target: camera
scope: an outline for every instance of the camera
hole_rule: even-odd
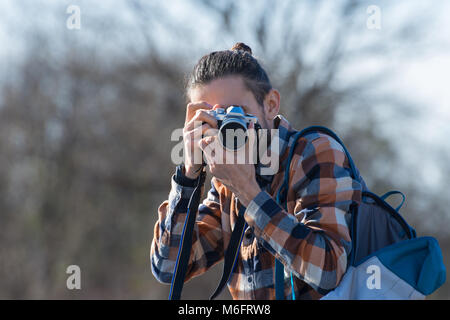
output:
[[[248,128],[250,123],[254,123],[254,129],[258,131],[261,127],[256,116],[245,113],[243,108],[240,106],[229,106],[226,110],[222,108],[218,108],[215,110],[208,111],[208,113],[217,119],[219,131],[218,136],[220,142],[224,148],[232,151],[236,151],[245,145],[248,139]]]

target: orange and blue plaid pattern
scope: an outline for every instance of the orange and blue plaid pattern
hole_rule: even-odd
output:
[[[278,116],[280,166],[278,172],[271,176],[257,176],[262,190],[247,207],[244,216],[248,225],[241,246],[238,259],[228,284],[233,299],[275,299],[275,257],[285,265],[285,297],[292,298],[292,284],[296,299],[319,299],[338,285],[347,268],[347,256],[352,248],[348,225],[350,217],[350,205],[361,201],[361,184],[351,177],[348,160],[340,144],[329,136],[321,133],[311,133],[300,139],[296,145],[290,168],[290,179],[286,210],[273,199],[283,182],[287,156],[292,145],[292,136],[295,131],[284,117]],[[213,177],[212,186],[198,210],[190,259],[185,281],[202,274],[223,259],[240,207],[233,193]],[[151,248],[151,262],[153,275],[161,282],[170,284],[178,251],[189,199],[195,187],[177,179],[174,175],[169,198],[160,205]]]

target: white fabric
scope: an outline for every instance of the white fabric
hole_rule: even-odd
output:
[[[355,268],[354,266],[349,267],[337,288],[323,297],[322,300],[408,300],[406,299],[417,300],[423,299],[426,297],[416,290],[410,285],[392,272],[383,265],[375,255]],[[379,273],[379,288],[374,287],[375,282],[373,280]],[[372,271],[378,269],[380,273]]]

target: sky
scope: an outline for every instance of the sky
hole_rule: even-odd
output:
[[[342,74],[342,84],[358,78],[357,74],[364,74],[381,66],[394,68],[395,72],[388,77],[380,90],[395,92],[418,105],[421,113],[419,117],[409,122],[410,127],[403,129],[403,134],[407,134],[427,148],[423,152],[429,151],[429,159],[424,165],[425,178],[430,185],[442,178],[434,165],[435,155],[432,148],[444,148],[450,155],[450,147],[445,142],[450,133],[450,22],[448,18],[450,11],[450,1],[401,0],[392,2],[373,0],[373,4],[379,4],[381,15],[381,30],[362,30],[361,34],[383,42],[385,35],[404,19],[408,19],[410,9],[427,11],[432,25],[424,26],[430,28],[427,38],[422,39],[424,52],[418,55],[405,53],[388,61],[382,58],[373,60],[355,61],[349,64],[348,74]],[[71,4],[80,5],[82,13],[82,28],[89,28],[90,23],[100,23],[94,20],[102,15],[107,35],[108,16],[133,21],[133,16],[129,14],[123,1],[107,1],[95,2],[71,0],[59,1],[43,0],[39,1],[21,0],[1,0],[0,5],[0,44],[0,72],[7,70],[22,54],[22,44],[17,35],[24,30],[47,29],[64,26],[68,15],[64,10]],[[189,2],[180,0],[165,1],[166,13],[173,23],[184,24],[197,36],[204,39],[203,47],[211,47],[218,43],[226,43],[231,39],[221,38],[220,32],[209,23],[215,17],[205,17],[203,12],[195,10]],[[417,150],[415,143],[404,147],[405,161],[414,161],[414,154]],[[162,44],[169,43],[162,27],[149,23],[148,27],[155,28],[155,33],[160,34]],[[254,1],[244,4],[245,10],[240,13],[243,17],[250,16],[256,5]],[[61,12],[60,16],[55,16],[50,8],[55,8]],[[96,41],[95,37],[91,39],[84,39],[79,32],[77,38],[89,41]],[[168,48],[175,48],[177,43],[173,41]],[[192,17],[195,17],[195,23],[191,23]],[[276,2],[282,5],[283,1]],[[119,45],[116,50],[121,50]],[[244,32],[242,38],[246,37]]]

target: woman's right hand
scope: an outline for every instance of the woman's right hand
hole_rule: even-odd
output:
[[[183,131],[185,170],[185,176],[191,179],[196,179],[199,175],[201,171],[202,161],[202,150],[200,149],[199,142],[207,131],[213,128],[217,128],[217,121],[215,117],[207,113],[207,111],[212,110],[213,106],[205,102],[196,102],[187,104],[186,120]]]

